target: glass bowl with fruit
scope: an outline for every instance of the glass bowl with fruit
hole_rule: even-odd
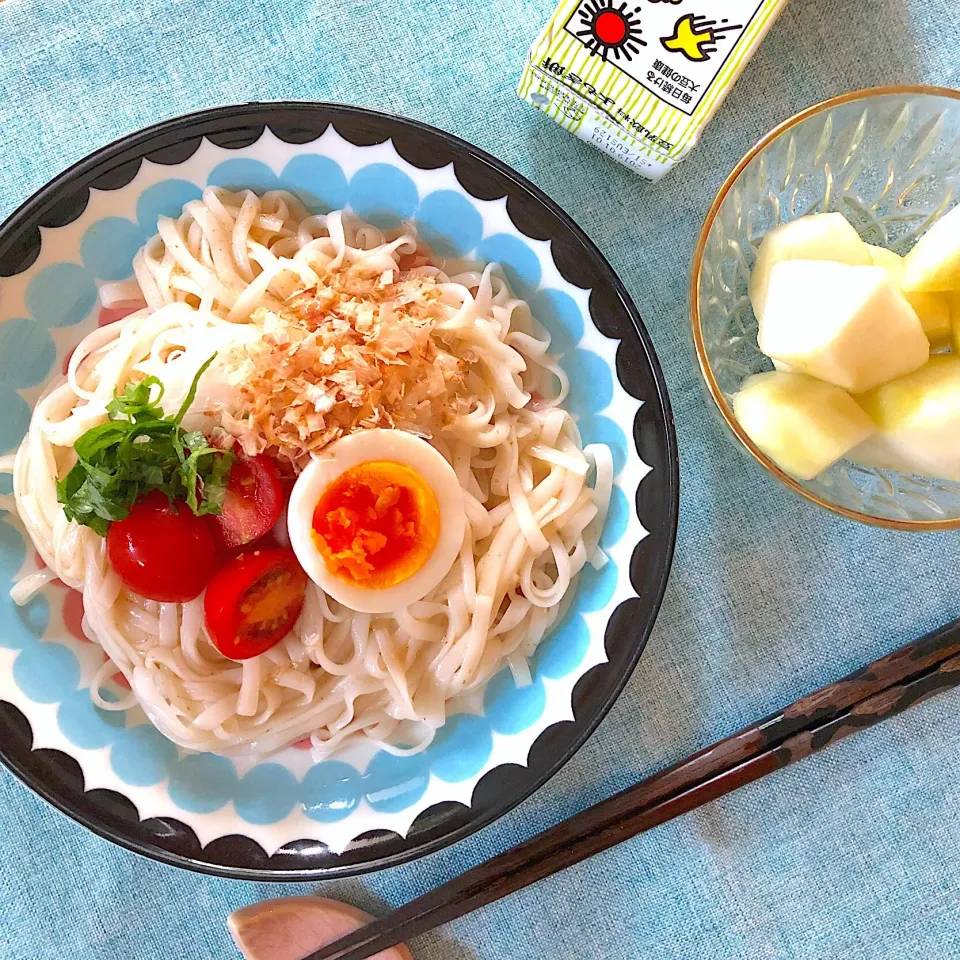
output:
[[[830,510],[863,522],[899,529],[932,530],[960,527],[960,91],[920,86],[874,88],[844,95],[807,109],[774,129],[743,158],[722,186],[707,215],[694,255],[691,285],[693,340],[706,389],[733,440],[793,491]]]

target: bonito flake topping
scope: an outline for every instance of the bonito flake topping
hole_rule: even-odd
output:
[[[450,424],[462,406],[458,394],[466,376],[467,361],[451,353],[437,325],[449,312],[440,302],[441,293],[432,277],[415,273],[400,276],[389,270],[374,277],[364,276],[350,267],[324,278],[323,285],[291,297],[277,313],[260,307],[250,319],[262,329],[262,338],[232,359],[246,369],[237,408],[221,412],[221,424],[250,456],[266,452],[300,467],[338,438],[361,429],[396,427],[431,436],[431,426]]]

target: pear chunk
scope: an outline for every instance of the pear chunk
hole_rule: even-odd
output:
[[[932,356],[928,363],[916,371],[884,384],[858,397],[858,402],[876,425],[876,432],[850,454],[850,458],[865,465],[952,480],[960,480],[960,355],[947,354]]]
[[[764,314],[771,269],[779,262],[796,259],[833,261],[853,265],[870,265],[872,261],[869,250],[852,225],[839,213],[826,213],[806,216],[774,228],[765,235],[760,246],[749,284],[749,296],[756,316],[760,321]]]
[[[929,344],[916,313],[890,279],[885,269],[874,266],[853,266],[825,261],[793,260],[776,264],[771,271],[765,314],[759,325],[758,345],[764,353],[794,371],[806,373],[857,394],[922,366],[929,357]]]
[[[853,399],[839,387],[797,373],[767,372],[748,377],[732,401],[734,411],[740,424],[756,445],[786,472],[800,479],[810,480],[864,440],[873,430],[872,422]]]
[[[951,338],[950,308],[946,294],[903,291],[906,300],[915,310],[933,350],[949,346]],[[884,267],[895,286],[902,287],[904,267],[904,259],[890,249],[868,245],[874,265]]]
[[[951,347],[954,354],[960,355],[960,291],[958,291],[942,295],[946,298],[949,311],[951,326]]]
[[[873,265],[882,267],[886,269],[895,285],[899,287],[902,283],[903,265],[903,257],[890,249],[867,243]]]
[[[943,292],[960,290],[960,204],[943,216],[923,235],[904,259],[903,287],[905,291]]]

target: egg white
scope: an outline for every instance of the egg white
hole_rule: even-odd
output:
[[[322,459],[312,460],[298,477],[290,497],[287,512],[288,532],[291,546],[307,575],[330,596],[357,612],[380,613],[398,611],[428,594],[446,575],[461,550],[465,526],[463,493],[454,470],[439,452],[423,439],[399,430],[375,429],[355,433],[339,440],[323,451]],[[440,529],[437,543],[423,566],[405,580],[386,588],[368,588],[348,582],[330,571],[316,544],[312,528],[314,510],[323,493],[345,471],[360,464],[375,460],[390,461],[405,465],[418,473],[435,494],[440,514]]]

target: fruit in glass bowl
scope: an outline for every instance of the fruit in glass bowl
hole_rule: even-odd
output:
[[[804,248],[800,259],[812,261],[807,276],[823,276],[824,260],[872,274],[881,266],[888,277],[870,281],[879,288],[888,282],[897,295],[885,291],[881,297],[914,323],[893,323],[892,350],[882,346],[882,323],[852,324],[854,345],[826,337],[834,368],[845,369],[860,350],[904,355],[871,380],[856,376],[845,383],[852,398],[924,369],[927,362],[916,334],[918,326],[933,356],[959,345],[953,284],[960,259],[960,213],[956,213],[956,171],[960,162],[960,91],[928,87],[886,87],[847,94],[805,110],[764,137],[733,170],[710,208],[695,252],[691,283],[691,314],[694,344],[707,393],[736,444],[788,487],[821,506],[860,521],[902,529],[942,529],[960,527],[960,481],[941,476],[931,477],[904,469],[853,462],[859,443],[813,477],[803,478],[783,469],[750,435],[734,409],[734,398],[749,376],[775,369],[784,373],[806,372],[839,379],[823,368],[809,368],[809,349],[783,356],[775,361],[762,350],[758,337],[769,318],[767,296],[760,305],[761,323],[749,296],[760,286],[776,285],[777,272],[799,257],[762,255],[764,237],[771,234],[774,247],[799,246],[783,239],[786,226],[813,215],[835,214],[832,225]],[[923,404],[907,419],[914,424],[923,422],[933,405]],[[873,430],[886,433],[891,425],[886,421]],[[826,255],[825,244],[844,252]],[[845,320],[850,325],[850,311],[836,310]],[[840,219],[857,235],[855,241]]]

